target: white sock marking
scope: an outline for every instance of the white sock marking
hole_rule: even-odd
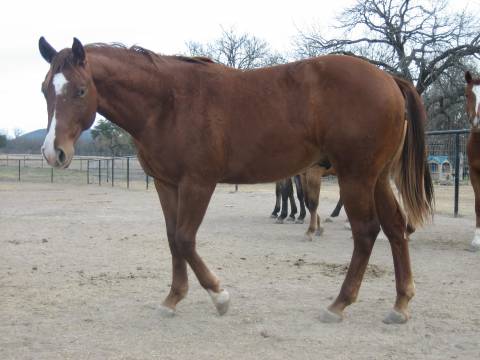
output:
[[[480,248],[480,228],[476,228],[475,231],[474,237],[472,241],[471,245],[476,248]]]

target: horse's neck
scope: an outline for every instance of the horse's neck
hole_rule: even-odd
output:
[[[98,93],[98,113],[122,128],[136,138],[142,133],[151,114],[151,110],[149,105],[154,97],[159,98],[164,90],[158,87],[154,87],[159,91],[154,93],[149,88],[149,92],[145,91],[145,87],[151,84],[151,73],[142,69],[135,68],[135,65],[121,59],[109,58],[107,62],[105,57],[95,53],[89,55],[89,62],[92,72],[93,79]]]

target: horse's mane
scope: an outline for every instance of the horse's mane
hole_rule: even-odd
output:
[[[156,65],[156,61],[169,59],[191,63],[197,64],[201,64],[214,63],[214,61],[207,57],[203,57],[199,56],[191,57],[182,55],[168,56],[156,53],[150,50],[140,46],[135,45],[128,47],[121,43],[93,43],[85,46],[86,49],[92,48],[103,49],[107,51],[111,50],[116,51],[118,50],[125,51],[130,54],[135,55],[139,54],[142,55],[149,60],[152,64]]]

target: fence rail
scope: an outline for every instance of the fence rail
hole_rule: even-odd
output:
[[[0,181],[56,182],[82,183],[126,187],[142,187],[148,189],[151,179],[144,172],[136,156],[122,157],[105,157],[75,156],[67,170],[57,170],[50,167],[41,155],[11,154],[0,155]],[[453,185],[453,215],[458,217],[459,209],[459,190],[460,184],[468,184],[469,176],[469,171],[466,159],[466,142],[470,130],[466,129],[459,130],[431,131],[426,133],[429,166],[435,183],[439,185]]]
[[[148,188],[151,181],[150,177],[145,174],[136,157],[97,157],[75,156],[67,170],[58,170],[50,167],[41,155],[6,154],[0,156],[0,181],[10,181],[15,180],[29,182],[67,182],[79,184],[83,183],[127,187],[143,187]]]

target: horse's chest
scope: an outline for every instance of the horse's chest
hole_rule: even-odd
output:
[[[467,147],[467,151],[468,161],[470,168],[478,170],[480,170],[480,137],[476,134],[471,134],[468,141]]]

